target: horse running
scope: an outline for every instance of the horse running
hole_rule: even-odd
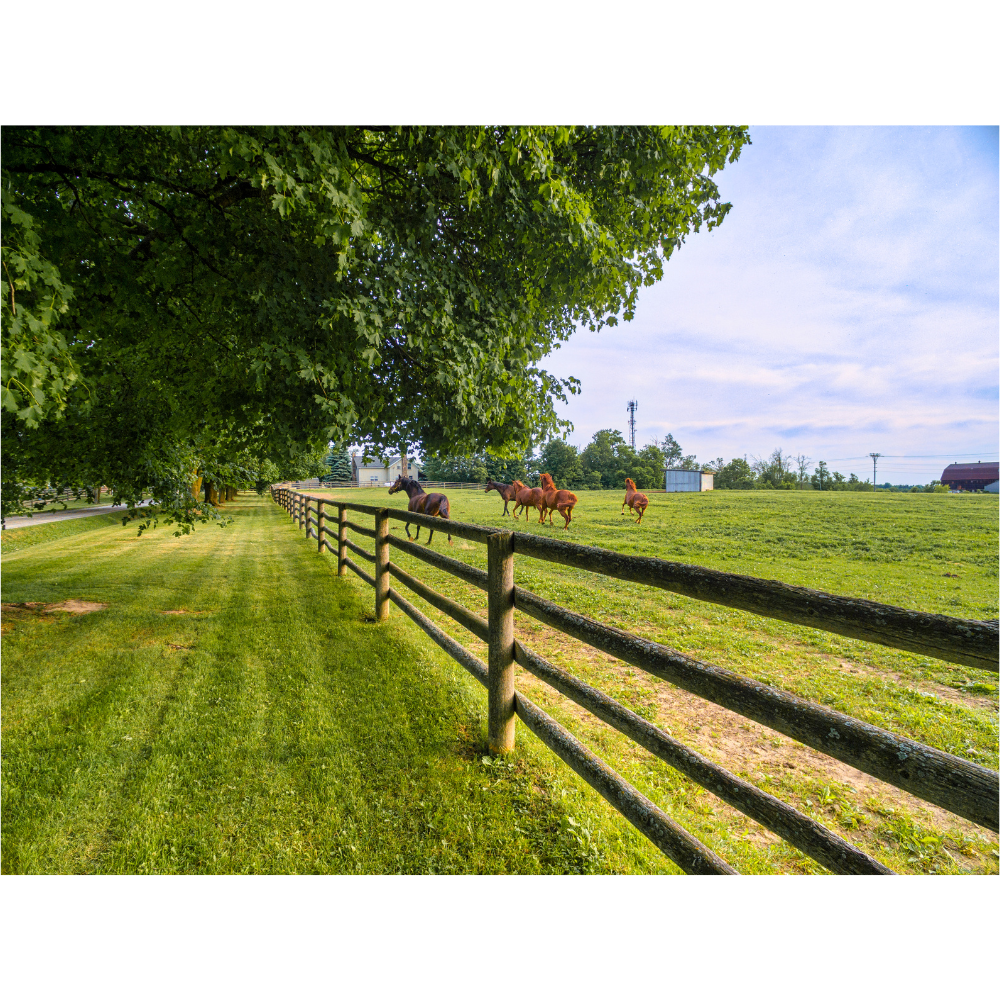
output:
[[[504,501],[504,505],[503,516],[509,515],[508,502],[514,501],[516,507],[516,502],[517,488],[512,484],[509,485],[501,482],[496,482],[489,478],[485,486],[485,493],[495,489]]]
[[[548,510],[549,524],[552,524],[552,512],[558,510],[564,518],[564,530],[568,530],[569,525],[572,518],[572,510],[577,501],[577,496],[570,491],[557,489],[550,474],[541,472],[540,479],[540,486],[543,491],[543,498],[544,508]]]
[[[626,477],[626,494],[621,513],[624,514],[624,510],[626,505],[630,507],[630,512],[639,511],[639,520],[635,523],[640,524],[645,510],[649,502],[645,494],[638,492],[632,479]]]
[[[516,491],[516,498],[514,512],[514,517],[519,518],[518,507],[524,510],[527,521],[527,511],[529,507],[536,509],[540,515],[539,523],[543,522],[544,514],[543,491],[539,488],[528,488],[520,480],[515,480],[512,485]]]
[[[436,493],[426,493],[415,479],[399,476],[387,492],[391,495],[403,489],[409,497],[408,510],[412,512],[424,514],[431,517],[436,516],[446,519],[450,519],[450,510],[448,498],[444,494]],[[434,529],[429,529],[430,533],[426,544],[431,543],[433,537]],[[418,524],[415,540],[419,540],[421,525]],[[409,530],[409,524],[405,523],[407,538],[411,538]],[[448,543],[453,543],[449,532]]]

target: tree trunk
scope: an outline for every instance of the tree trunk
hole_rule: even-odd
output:
[[[194,500],[200,500],[202,497],[203,477],[198,474],[198,470],[196,470],[191,489]]]

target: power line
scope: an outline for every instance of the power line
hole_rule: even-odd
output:
[[[991,452],[976,452],[959,454],[953,453],[941,455],[880,455],[879,458],[904,459],[924,459],[957,458],[972,457],[985,455],[992,457],[999,453]],[[863,460],[872,456],[870,453],[867,455],[828,459],[827,461],[846,461]]]

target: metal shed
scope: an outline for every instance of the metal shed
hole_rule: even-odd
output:
[[[941,475],[941,483],[953,490],[968,491],[985,489],[989,485],[1000,480],[1000,462],[977,462],[975,463],[954,463],[948,466]]]
[[[705,473],[699,470],[665,469],[665,492],[697,492],[714,490],[714,475],[710,473]]]

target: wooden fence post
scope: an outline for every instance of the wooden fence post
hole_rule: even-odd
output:
[[[347,552],[346,543],[346,508],[342,506],[338,506],[338,576],[346,576],[346,565]]]
[[[325,541],[325,504],[320,500],[317,505],[317,527],[318,553],[322,555],[324,551]]]
[[[311,527],[309,522],[310,506],[310,501],[307,497],[304,501],[303,512],[303,525],[305,529],[306,538],[307,540],[311,538]]]
[[[514,572],[513,539],[510,530],[491,534],[487,539],[488,575],[488,617],[489,639],[488,670],[488,740],[491,753],[498,754],[513,751],[515,740],[514,668]]]
[[[388,592],[390,584],[389,565],[389,522],[387,509],[380,509],[375,515],[375,617],[377,622],[387,620],[389,612],[389,603]]]

